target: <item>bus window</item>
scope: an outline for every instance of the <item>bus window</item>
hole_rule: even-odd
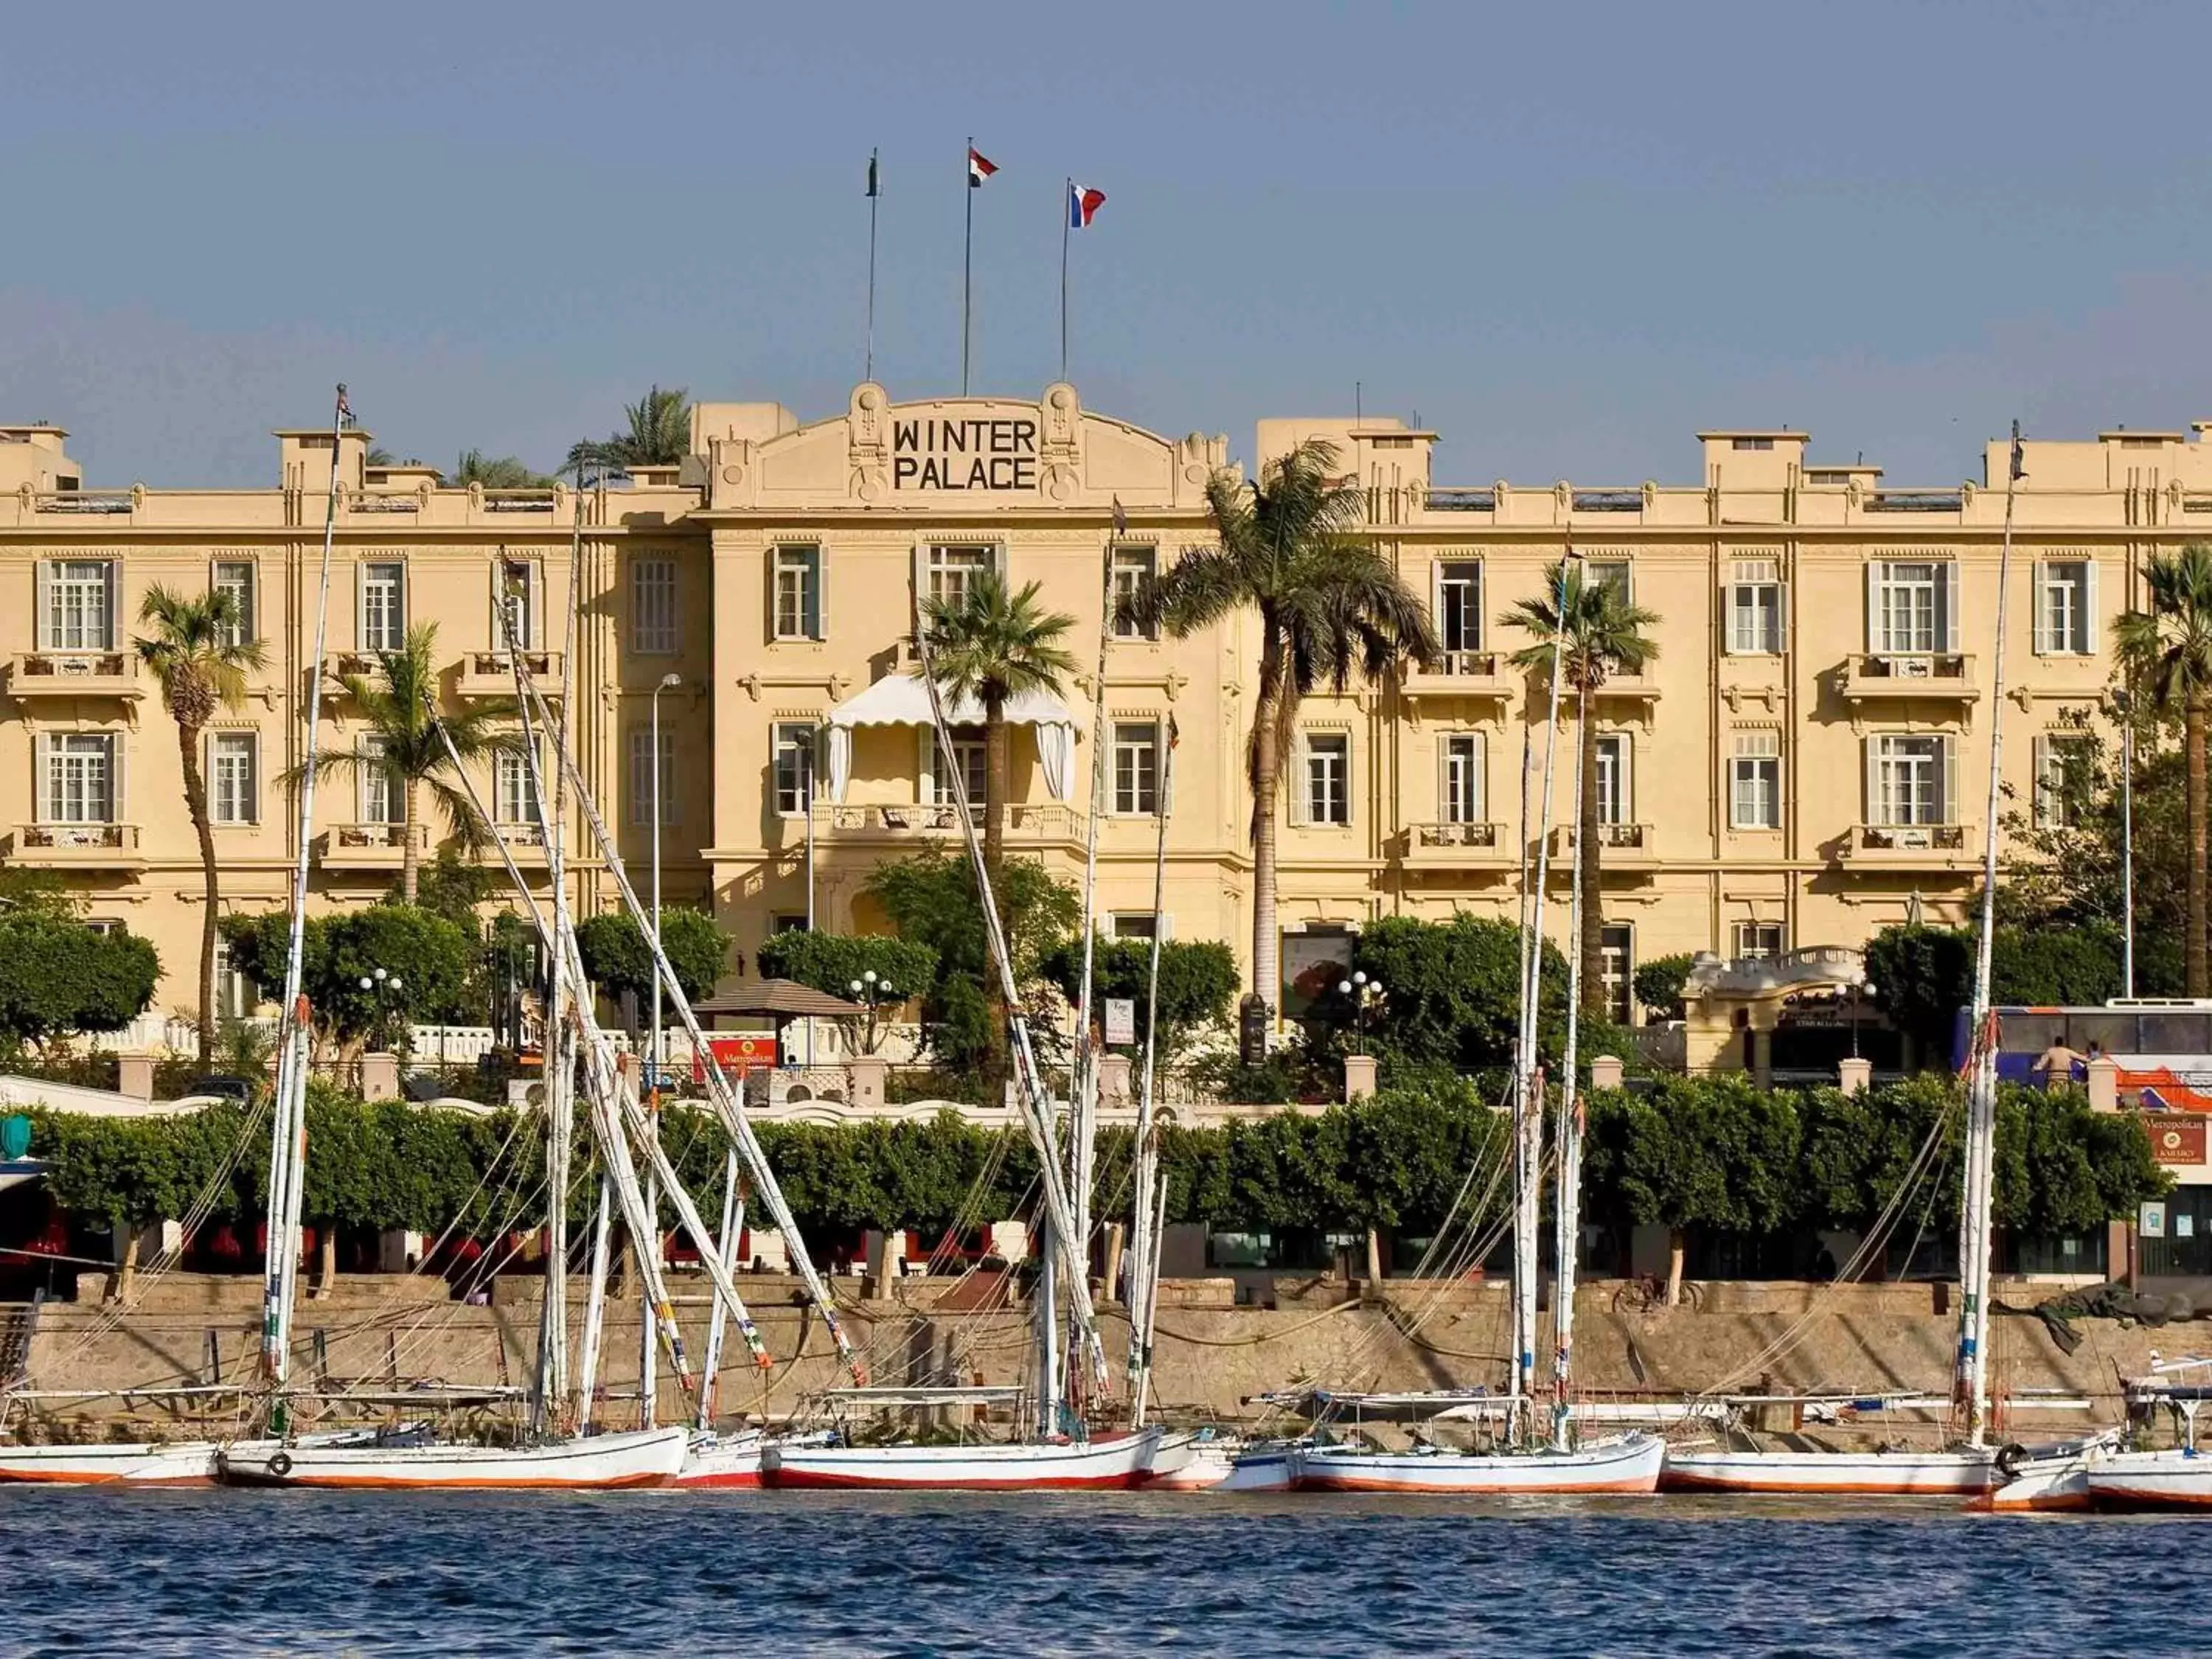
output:
[[[2139,1017],[2142,1031],[2140,1046],[2135,1052],[2164,1054],[2212,1054],[2212,1015],[2193,1010],[2165,1012],[2145,1012]]]

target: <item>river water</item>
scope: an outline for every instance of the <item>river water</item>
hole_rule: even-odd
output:
[[[1023,1498],[744,1493],[574,1496],[93,1491],[0,1488],[0,1651],[10,1656],[664,1654],[992,1656],[1080,1654],[1359,1655],[2100,1656],[2212,1656],[2212,1526],[2185,1519],[1966,1516],[1941,1504],[1756,1504],[1729,1498],[1476,1501],[1066,1494]]]

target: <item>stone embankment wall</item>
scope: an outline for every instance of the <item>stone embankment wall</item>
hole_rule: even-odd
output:
[[[1628,1311],[1619,1284],[1599,1280],[1580,1289],[1575,1365],[1580,1388],[1592,1395],[1673,1396],[1701,1392],[1948,1391],[1954,1328],[1949,1286],[1703,1284],[1696,1306]],[[1170,1419],[1251,1422],[1265,1413],[1249,1397],[1306,1382],[1346,1389],[1424,1389],[1498,1383],[1505,1364],[1509,1316],[1504,1285],[1388,1280],[1380,1297],[1363,1297],[1340,1281],[1283,1279],[1273,1308],[1232,1306],[1227,1281],[1175,1281],[1163,1289],[1153,1395]],[[82,1301],[44,1305],[29,1346],[27,1405],[40,1416],[228,1425],[258,1375],[258,1281],[178,1274],[143,1285],[128,1310],[99,1303],[100,1278],[88,1276]],[[526,1387],[532,1373],[539,1321],[539,1280],[502,1279],[490,1305],[456,1304],[434,1279],[342,1278],[329,1295],[301,1304],[294,1374],[330,1392],[368,1396],[331,1409],[333,1420],[374,1420],[402,1413],[392,1395],[422,1382],[458,1389]],[[1023,1309],[945,1307],[989,1297],[981,1281],[899,1280],[891,1298],[850,1300],[841,1316],[874,1382],[1023,1382],[1034,1360]],[[2081,1346],[2069,1357],[2032,1316],[1994,1321],[1995,1379],[2002,1395],[2058,1391],[2091,1398],[2091,1413],[2051,1413],[2014,1399],[2012,1422],[2022,1433],[2119,1418],[2118,1377],[2142,1372],[2153,1356],[2212,1347],[2212,1328],[2148,1330],[2083,1321]],[[846,1382],[821,1318],[799,1303],[795,1280],[749,1275],[742,1285],[773,1365],[757,1369],[732,1328],[719,1403],[723,1413],[787,1416],[810,1394]],[[611,1298],[602,1369],[610,1424],[630,1420],[638,1377],[638,1303]],[[704,1349],[706,1297],[694,1293],[678,1304],[691,1365]],[[1111,1304],[1103,1317],[1115,1393],[1121,1392],[1127,1324]],[[690,1413],[664,1354],[659,1380],[663,1421]],[[2010,1298],[2025,1305],[2048,1291],[2021,1285]],[[568,1327],[580,1342],[584,1319],[579,1296]],[[1549,1376],[1548,1314],[1538,1375]]]

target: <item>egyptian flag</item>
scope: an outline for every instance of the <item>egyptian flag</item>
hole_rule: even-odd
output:
[[[1069,181],[1068,189],[1068,223],[1071,229],[1088,228],[1097,211],[1107,199],[1104,192]]]
[[[971,144],[968,149],[969,185],[971,189],[980,188],[985,181],[999,170],[998,167],[975,149]]]

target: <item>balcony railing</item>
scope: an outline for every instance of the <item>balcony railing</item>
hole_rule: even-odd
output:
[[[1958,823],[1927,824],[1863,824],[1853,826],[1848,855],[1853,858],[1881,860],[1897,858],[1917,861],[1948,861],[1959,858],[1977,845],[1973,826]]]
[[[543,849],[545,844],[543,827],[534,823],[499,823],[492,826],[493,834],[497,841],[511,849]]]
[[[1960,512],[1963,507],[1963,492],[1954,489],[1911,490],[1907,489],[1871,491],[1864,502],[1867,512],[1912,513]]]
[[[1493,487],[1472,488],[1432,487],[1426,493],[1426,508],[1431,512],[1495,512],[1497,504],[1496,490]]]
[[[118,515],[131,514],[138,501],[139,492],[131,487],[116,489],[40,492],[35,496],[35,511],[41,514]]]
[[[1407,861],[1413,866],[1443,867],[1505,865],[1516,857],[1507,827],[1499,823],[1475,821],[1411,823],[1407,829]]]
[[[327,868],[397,869],[401,866],[407,841],[411,840],[418,854],[428,851],[430,827],[424,822],[408,826],[394,823],[368,822],[334,825],[325,836],[319,862]]]
[[[1427,668],[1410,670],[1404,681],[1404,690],[1408,696],[1499,696],[1510,694],[1508,678],[1500,674],[1501,658],[1498,653],[1482,650],[1455,650],[1441,653]]]
[[[19,699],[43,696],[140,698],[143,695],[140,660],[135,653],[118,651],[48,651],[15,655],[9,660],[7,686],[9,694]]]
[[[511,698],[515,695],[512,653],[501,649],[473,651],[465,656],[459,665],[457,689],[461,697],[472,699]],[[559,696],[563,687],[565,659],[562,653],[526,648],[520,656],[539,694],[548,696]]]
[[[861,839],[924,837],[959,835],[961,827],[956,806],[927,803],[866,805],[817,802],[813,808],[815,835]],[[1008,807],[1006,830],[1009,840],[1039,842],[1079,838],[1082,835],[1083,815],[1072,806],[1059,803],[1014,803]],[[980,802],[975,805],[980,831],[981,807]]]
[[[1597,826],[1596,844],[1602,849],[1601,860],[1607,864],[1641,864],[1656,859],[1656,826],[1644,823],[1602,823]],[[1569,823],[1555,825],[1552,832],[1552,857],[1555,865],[1572,856],[1577,825]]]
[[[1880,653],[1855,654],[1845,660],[1842,690],[1847,699],[1899,701],[1919,700],[1975,701],[1981,695],[1974,678],[1974,657],[1957,653]]]
[[[136,855],[140,847],[140,832],[137,825],[113,822],[23,823],[15,829],[12,850],[15,861],[28,865],[96,862],[116,854]]]

